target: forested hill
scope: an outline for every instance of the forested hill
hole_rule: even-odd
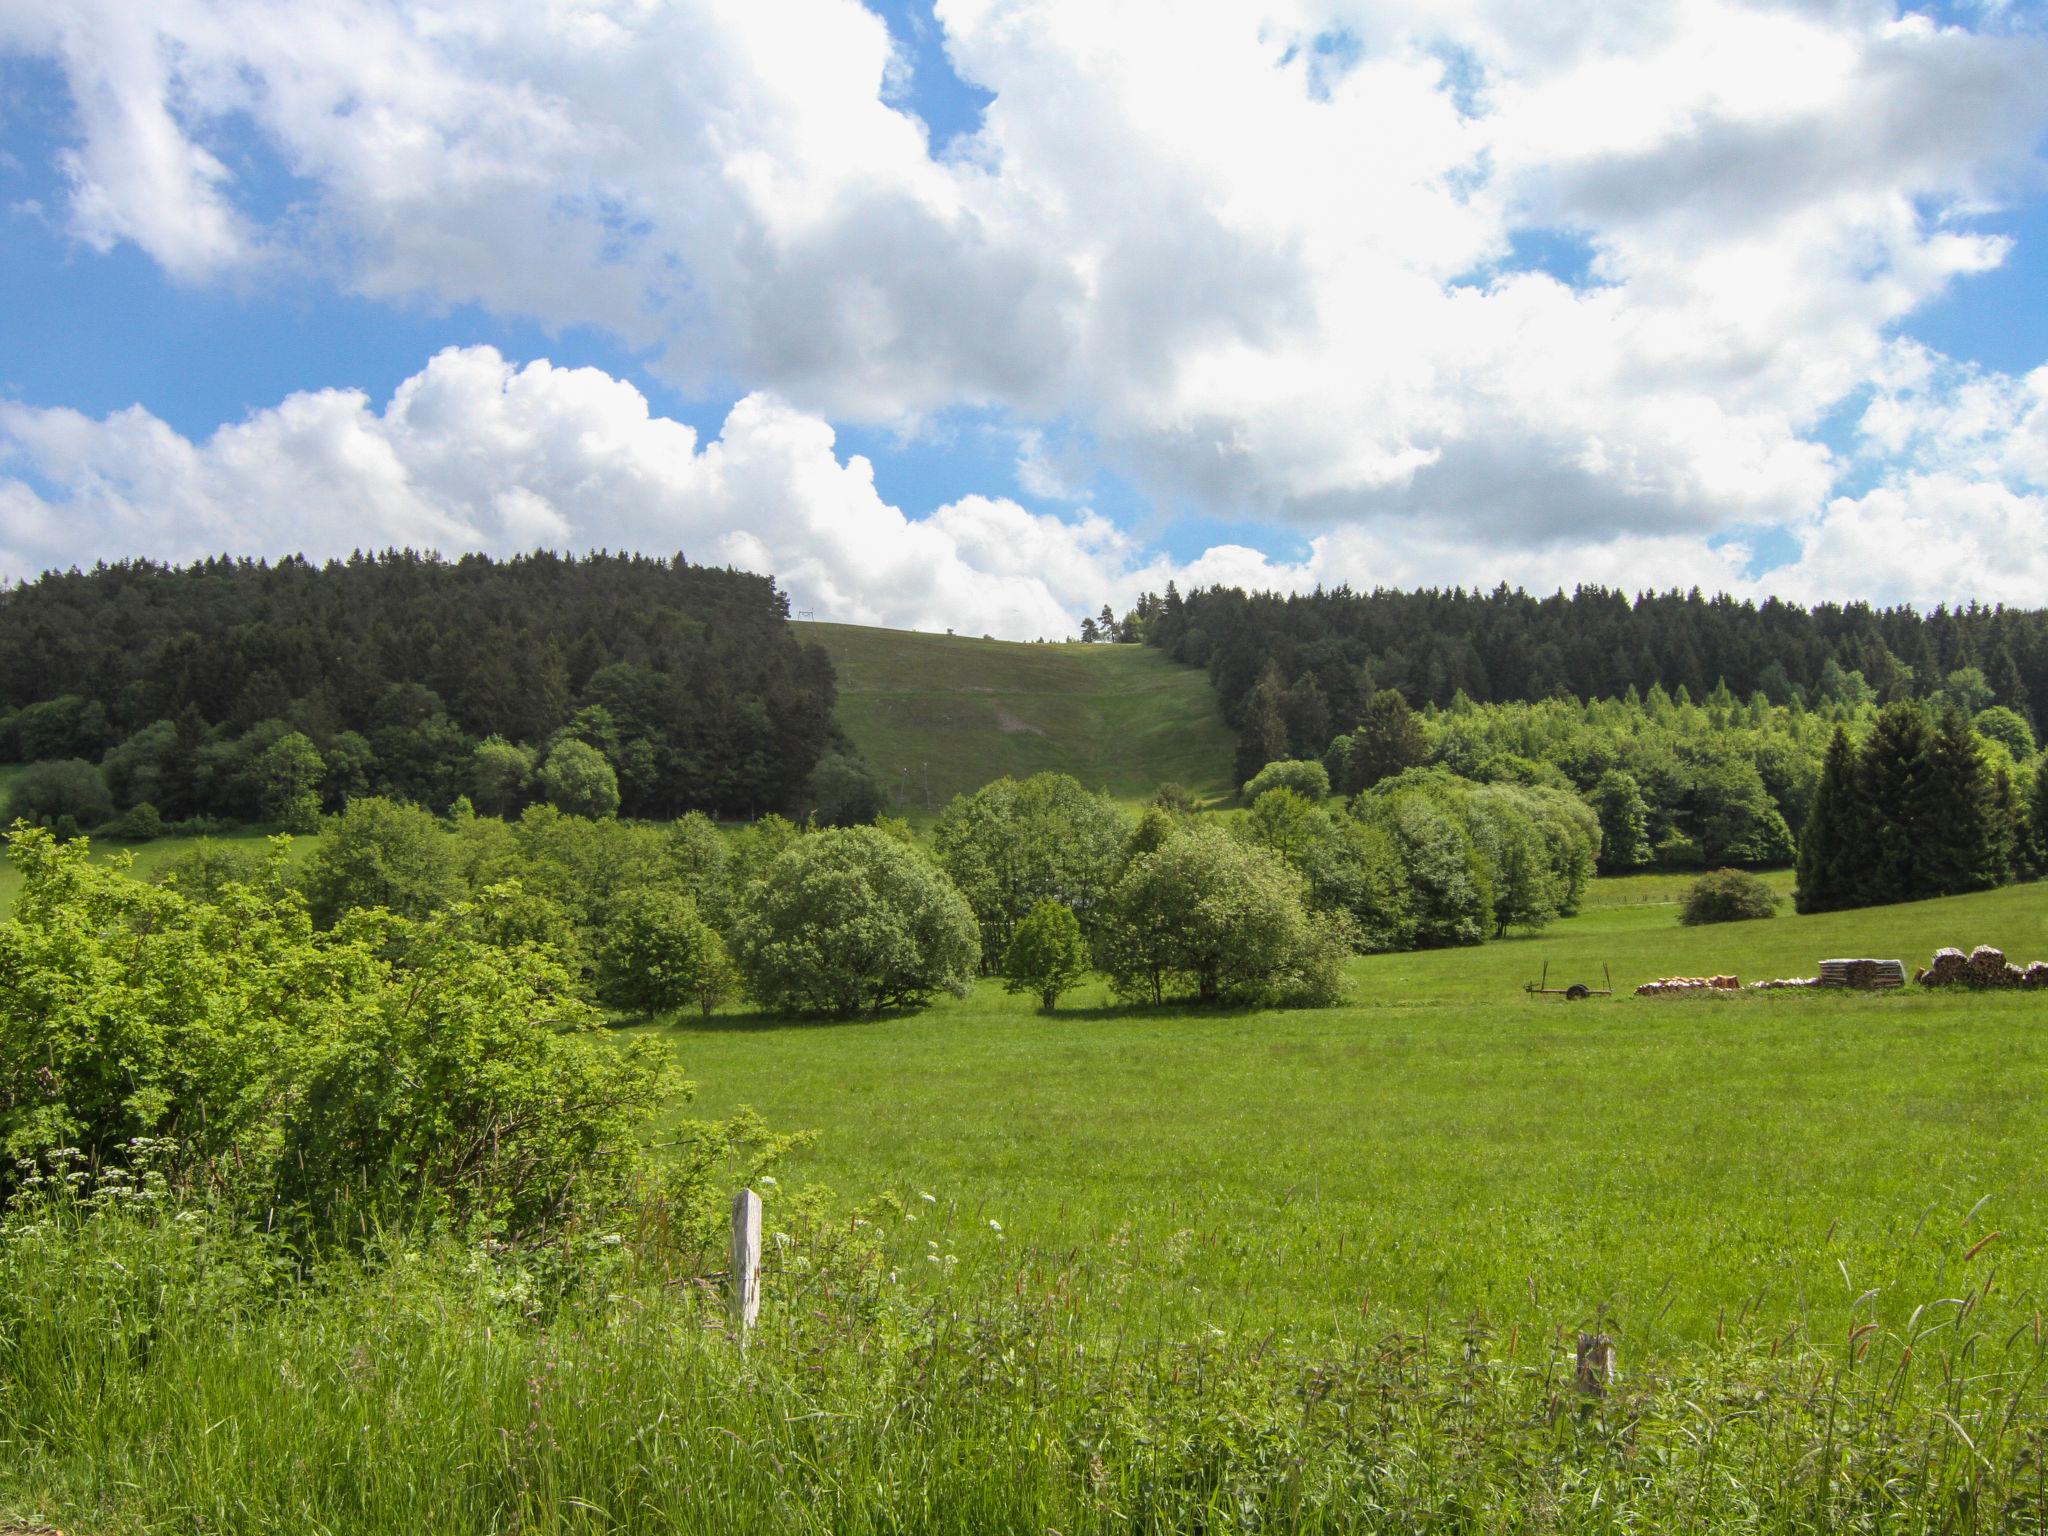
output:
[[[1519,591],[1325,591],[1284,597],[1219,587],[1181,595],[1170,586],[1164,596],[1147,596],[1117,628],[1121,638],[1141,638],[1179,660],[1208,667],[1230,723],[1240,725],[1248,698],[1263,680],[1276,687],[1297,755],[1318,755],[1331,735],[1349,729],[1373,691],[1396,688],[1414,705],[1449,705],[1459,691],[1478,703],[1552,697],[1617,698],[1656,687],[1701,698],[1722,684],[1742,699],[1760,691],[1777,704],[1822,696],[1843,673],[1858,672],[1881,700],[1931,695],[1960,670],[1977,668],[1994,701],[2026,714],[2034,701],[2048,699],[2048,612],[1971,606],[1930,612],[1827,604],[1808,609],[1771,599],[1760,605],[1697,592],[1640,595],[1589,587],[1540,599]]]
[[[0,759],[103,759],[119,800],[150,799],[164,816],[261,814],[249,767],[287,734],[309,741],[318,755],[317,792],[328,805],[373,788],[439,808],[474,786],[477,744],[494,736],[532,756],[565,731],[600,751],[615,771],[622,810],[651,817],[698,809],[740,814],[790,807],[821,755],[838,742],[832,665],[822,649],[800,643],[788,625],[786,600],[767,577],[633,555],[444,558],[394,552],[337,562],[213,560],[179,569],[141,561],[49,575],[0,595]]]

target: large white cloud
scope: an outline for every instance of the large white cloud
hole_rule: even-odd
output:
[[[1753,592],[1745,547],[1688,533],[1635,533],[1476,552],[1461,528],[1419,514],[1316,535],[1296,561],[1232,543],[1176,563],[1087,510],[1053,516],[1002,498],[968,496],[919,519],[880,496],[866,459],[839,456],[831,424],[763,393],[741,399],[709,442],[688,425],[652,414],[637,387],[594,369],[511,363],[489,346],[444,350],[379,406],[356,390],[302,392],[194,443],[139,406],[97,420],[72,410],[0,403],[0,580],[113,552],[182,561],[221,552],[325,557],[397,545],[445,551],[634,548],[776,574],[797,608],[827,619],[1024,638],[1061,638],[1105,602],[1124,610],[1142,591],[1224,584],[1284,591],[1315,587],[1514,582],[1535,590],[1693,586]],[[2048,504],[2041,495],[1946,472],[1895,478],[1859,499],[1838,498],[1803,526],[1806,554],[1768,583],[1795,596],[2035,600],[2048,583]],[[2024,429],[2040,420],[2048,369],[2007,402],[2005,415]],[[1926,415],[1961,409],[1954,389],[1921,407]],[[1899,389],[1915,374],[1901,358]]]
[[[650,414],[640,391],[597,370],[511,364],[489,347],[444,350],[379,409],[359,391],[300,392],[195,444],[140,407],[95,420],[69,409],[0,404],[0,576],[20,577],[106,549],[181,561],[217,552],[325,557],[390,546],[488,550],[638,548],[775,573],[800,607],[832,619],[1027,637],[1067,635],[1074,598],[1127,600],[1164,569],[1142,566],[1125,537],[1099,518],[1035,515],[1011,502],[974,497],[914,520],[880,498],[865,459],[838,459],[831,426],[765,395],[748,395],[731,410],[717,439],[701,444],[690,426]]]
[[[1864,499],[1835,495],[1843,465],[1812,434],[1834,405],[1897,373],[1890,328],[1948,285],[2004,256],[1965,216],[1996,198],[2048,128],[2048,44],[1938,25],[1879,1],[1680,0],[1657,6],[1573,0],[940,0],[937,11],[956,70],[994,94],[983,128],[940,158],[895,91],[903,68],[883,23],[852,0],[595,0],[547,5],[379,0],[0,0],[0,45],[56,59],[76,103],[69,220],[93,246],[131,240],[186,278],[309,262],[370,295],[475,301],[554,324],[593,323],[658,352],[679,380],[791,401],[774,423],[735,422],[788,443],[787,465],[831,458],[798,446],[806,417],[904,422],[961,403],[1071,423],[1161,504],[1290,521],[1347,573],[1370,552],[1375,576],[1608,571],[1639,585],[1728,529],[1776,522],[1819,540]],[[309,461],[376,471],[344,396],[294,399]],[[228,168],[252,133],[304,189],[291,209],[260,206]],[[1885,484],[2025,486],[1913,457],[1928,435],[1907,435]],[[1563,282],[1512,258],[1531,230],[1587,253],[1588,280]],[[973,545],[996,502],[976,502],[914,527]],[[864,584],[822,543],[809,581],[850,595]],[[509,489],[499,520],[546,532],[548,511]],[[1048,493],[1075,474],[1054,473],[1025,433],[1026,483]],[[108,424],[168,457],[182,450],[137,419]],[[843,466],[784,492],[845,498]]]

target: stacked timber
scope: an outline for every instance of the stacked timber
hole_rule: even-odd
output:
[[[1690,992],[1739,990],[1740,984],[1738,977],[1728,975],[1709,977],[1672,977],[1641,984],[1635,990],[1636,996],[1656,996]]]
[[[1806,989],[1816,988],[1825,984],[1819,977],[1802,977],[1759,980],[1750,984],[1750,988],[1754,990]]]
[[[2008,962],[2002,952],[1990,946],[1979,946],[1966,956],[1959,948],[1945,947],[1937,951],[1930,965],[1917,973],[1916,979],[1925,986],[1960,986],[1976,989],[2048,989],[2048,962],[2037,961],[2024,968]]]
[[[1906,980],[1905,967],[1900,960],[1858,959],[1843,958],[1824,960],[1820,963],[1818,984],[1824,986],[1876,990],[1902,987]]]

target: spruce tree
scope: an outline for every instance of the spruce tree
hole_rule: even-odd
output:
[[[1250,781],[1267,763],[1286,758],[1289,752],[1289,737],[1281,706],[1281,690],[1276,677],[1270,675],[1256,686],[1248,699],[1240,729],[1235,764],[1237,782],[1241,785]]]
[[[1945,709],[1925,749],[1921,814],[1909,825],[1915,845],[1916,894],[1952,894],[1985,889],[1998,884],[2001,877],[2000,841],[1993,804],[1993,784],[1978,753],[1975,735],[1964,712],[1952,705]]]
[[[1868,855],[1856,861],[1861,867],[1849,905],[1891,904],[1935,893],[1921,867],[1929,815],[1930,754],[1934,741],[1922,707],[1905,699],[1884,706],[1861,753],[1858,777],[1869,822],[1865,843]]]
[[[1831,739],[1800,842],[1795,893],[1795,909],[1802,913],[1831,911],[1855,904],[1867,879],[1861,865],[1868,852],[1868,825],[1857,758],[1845,731],[1838,725]]]
[[[2020,822],[2015,862],[2018,878],[2033,880],[2048,877],[2048,758],[2036,765],[2030,792]]]
[[[1356,729],[1352,732],[1351,775],[1354,781],[1341,786],[1345,792],[1357,792],[1423,762],[1427,754],[1426,742],[1405,697],[1395,689],[1383,689],[1369,699]]]

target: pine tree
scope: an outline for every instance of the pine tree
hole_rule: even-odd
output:
[[[1838,726],[1833,733],[1800,842],[1795,893],[1795,909],[1802,913],[1826,912],[1857,904],[1867,879],[1860,863],[1867,855],[1868,826],[1857,757],[1844,730]]]

